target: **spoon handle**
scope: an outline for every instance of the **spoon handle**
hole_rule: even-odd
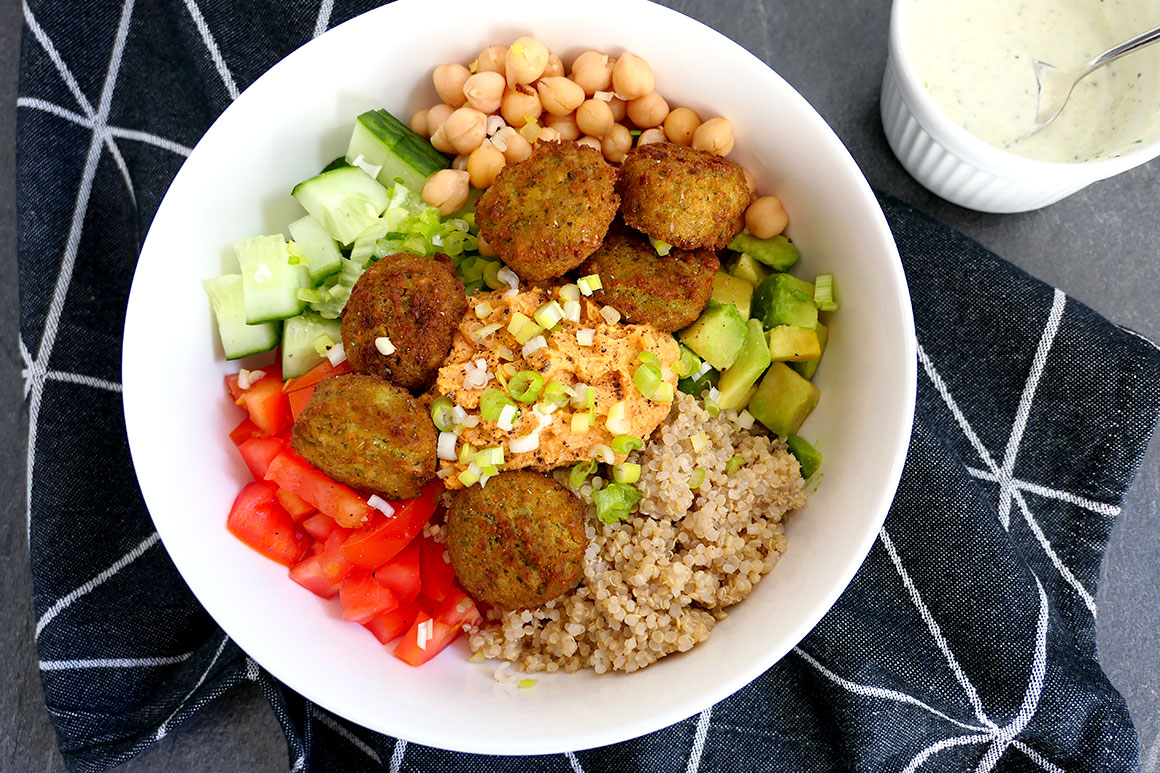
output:
[[[1116,46],[1094,58],[1084,66],[1084,71],[1091,71],[1134,51],[1139,48],[1160,39],[1160,25],[1142,33]]]

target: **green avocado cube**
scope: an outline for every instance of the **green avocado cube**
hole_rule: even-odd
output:
[[[732,366],[722,373],[717,387],[720,393],[718,400],[719,407],[724,410],[740,410],[747,404],[750,391],[771,362],[770,351],[765,339],[761,323],[757,320],[749,320],[747,324],[748,331],[745,345]]]
[[[727,269],[729,274],[738,278],[743,279],[755,287],[770,274],[770,270],[749,255],[743,253],[730,263]]]
[[[740,233],[729,243],[728,248],[736,252],[748,255],[755,260],[778,271],[787,271],[797,262],[799,255],[797,248],[788,238],[782,235],[778,235],[768,239],[760,239],[748,233]]]
[[[748,411],[767,428],[781,436],[794,435],[817,403],[820,395],[818,388],[781,362],[772,362],[747,405]]]
[[[810,283],[785,273],[775,273],[764,280],[755,290],[752,303],[751,316],[761,321],[766,329],[781,325],[791,325],[813,330],[818,322],[818,310],[813,301],[814,286]]]
[[[801,362],[789,362],[788,365],[805,378],[811,381],[819,365],[821,355],[819,353],[819,357]],[[828,338],[828,327],[819,321],[816,327],[815,332],[817,336],[821,352],[824,353]]]
[[[717,302],[711,299],[708,305],[699,318],[686,328],[678,333],[680,341],[716,369],[723,371],[734,363],[745,344],[747,333],[746,321],[734,305]]]
[[[786,442],[789,450],[799,462],[802,479],[808,479],[815,473],[822,463],[822,454],[807,441],[797,435],[792,434],[786,437]]]
[[[772,360],[777,361],[792,361],[799,362],[818,358],[821,354],[821,349],[817,333],[806,328],[790,325],[779,325],[770,329],[768,333],[768,346]]]
[[[730,303],[737,307],[743,318],[748,319],[750,315],[751,301],[755,286],[746,281],[719,271],[715,276],[713,281],[711,298],[721,303]]]

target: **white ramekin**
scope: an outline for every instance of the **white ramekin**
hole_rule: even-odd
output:
[[[915,70],[908,43],[908,8],[915,0],[894,0],[892,4],[889,51],[881,92],[881,117],[887,140],[903,166],[922,185],[948,201],[973,210],[998,213],[1024,212],[1047,206],[1091,184],[1144,163],[1160,155],[1160,138],[1155,138],[1120,156],[1077,163],[1057,163],[1032,160],[999,149],[976,137],[952,120],[927,92]]]

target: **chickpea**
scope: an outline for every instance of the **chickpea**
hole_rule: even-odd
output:
[[[477,67],[476,72],[496,72],[506,77],[505,59],[508,47],[497,45],[488,47],[482,50],[476,60]]]
[[[654,91],[649,94],[629,101],[626,108],[628,118],[638,127],[644,129],[661,126],[670,111],[667,102],[658,92]]]
[[[543,110],[541,101],[535,89],[524,84],[506,90],[501,102],[500,113],[508,125],[518,129],[525,125],[530,120],[538,119]]]
[[[600,139],[596,137],[588,135],[586,135],[577,140],[577,144],[587,146],[595,149],[595,150],[603,152],[602,144]]]
[[[440,103],[426,111],[427,129],[426,133],[428,137],[433,137],[438,129],[450,116],[455,109],[446,104]]]
[[[555,53],[549,56],[548,62],[540,78],[563,76],[566,72],[562,60]]]
[[[511,134],[504,137],[505,149],[503,153],[508,163],[517,163],[528,158],[532,151],[532,147],[528,140],[522,135],[513,131]]]
[[[490,187],[495,178],[506,163],[505,155],[495,147],[490,140],[485,140],[468,158],[466,167],[469,174],[471,185],[476,188],[482,190]]]
[[[537,142],[559,142],[561,138],[559,132],[549,127],[544,127],[536,139]]]
[[[564,116],[573,113],[585,100],[584,91],[578,84],[562,76],[540,78],[537,84],[537,88],[543,108],[553,115],[558,116]]]
[[[725,118],[715,117],[701,124],[694,133],[692,145],[695,149],[706,150],[720,156],[727,156],[734,146],[734,140],[731,123]]]
[[[788,224],[788,217],[779,198],[772,196],[763,196],[752,202],[745,211],[745,224],[750,233],[760,239],[768,239],[781,233]]]
[[[451,169],[444,169],[438,171],[427,180],[422,191],[422,198],[425,203],[438,208],[441,214],[445,216],[453,213],[465,205],[469,191],[469,175],[466,171]]]
[[[525,36],[518,39],[508,48],[505,57],[505,64],[508,86],[513,88],[518,84],[526,84],[531,83],[541,77],[548,63],[549,53],[547,46],[542,42],[534,38]]]
[[[613,163],[621,163],[632,146],[633,138],[629,129],[622,124],[616,122],[602,140],[602,150],[607,160]]]
[[[636,144],[638,147],[644,145],[656,143],[665,142],[666,138],[663,130],[654,127],[645,130],[638,136]]]
[[[672,142],[679,145],[688,146],[692,144],[693,136],[696,130],[701,124],[699,116],[691,109],[684,107],[680,107],[671,111],[665,119],[663,124],[666,137]]]
[[[572,80],[582,87],[586,95],[590,97],[597,91],[609,91],[611,86],[614,62],[606,55],[597,51],[585,51],[573,62],[571,76]]]
[[[743,167],[742,169],[746,182],[751,202],[755,199],[756,195],[757,185],[756,180],[752,172],[747,168]]]
[[[549,116],[545,121],[545,126],[553,129],[558,132],[561,140],[570,141],[574,141],[580,138],[581,134],[574,115],[568,115],[564,116]]]
[[[577,108],[575,115],[577,126],[582,133],[595,137],[602,138],[611,129],[615,122],[613,113],[607,102],[597,99],[588,99]]]
[[[486,114],[492,114],[499,110],[502,100],[506,83],[504,76],[499,73],[491,71],[477,73],[468,77],[463,86],[463,93],[469,106]]]
[[[443,154],[455,154],[456,150],[448,139],[443,125],[440,125],[430,137],[429,140],[434,148]]]
[[[467,68],[462,65],[456,63],[440,65],[435,68],[433,75],[434,86],[440,98],[449,105],[455,108],[461,107],[465,101],[463,86],[470,74]]]
[[[627,102],[617,97],[614,97],[607,102],[616,122],[623,122],[627,114]]]
[[[411,129],[425,138],[429,136],[427,128],[427,120],[428,110],[424,109],[415,113],[410,120],[409,126]]]
[[[487,115],[470,107],[461,107],[453,112],[444,123],[443,128],[447,139],[457,153],[468,154],[478,148],[486,136]]]
[[[634,99],[645,95],[653,91],[655,86],[655,79],[651,68],[645,60],[629,52],[625,52],[616,62],[613,68],[612,77],[613,90],[624,99]]]

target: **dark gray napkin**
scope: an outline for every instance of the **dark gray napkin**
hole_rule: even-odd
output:
[[[21,332],[29,402],[31,557],[39,649],[46,701],[67,764],[74,770],[104,770],[133,756],[239,682],[254,681],[264,690],[286,733],[292,770],[802,770],[1133,770],[1137,741],[1123,701],[1100,670],[1095,648],[1096,580],[1108,535],[1157,419],[1160,402],[1160,355],[1154,345],[1021,272],[971,241],[890,198],[881,202],[900,247],[914,303],[920,358],[917,418],[906,468],[890,517],[866,563],[832,611],[792,653],[748,687],[708,711],[647,737],[601,749],[537,758],[477,757],[418,747],[352,725],[283,688],[227,639],[191,596],[161,547],[136,486],[124,433],[119,381],[120,341],[127,295],[140,243],[163,193],[191,146],[238,91],[317,31],[373,6],[368,2],[114,0],[29,0],[21,63],[17,145]]]

